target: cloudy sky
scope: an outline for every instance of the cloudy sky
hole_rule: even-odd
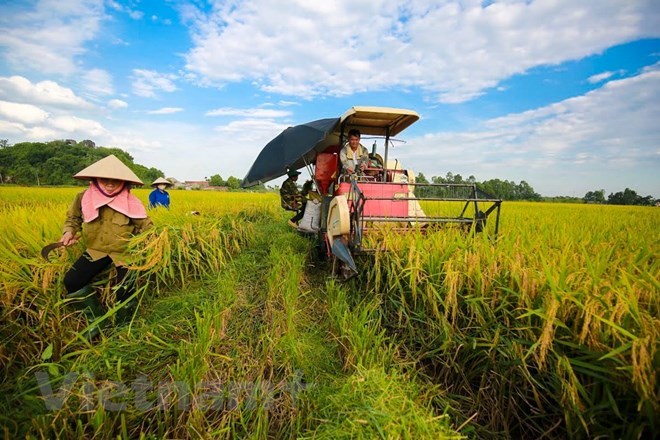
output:
[[[321,118],[338,117],[353,104],[411,108],[421,114],[421,120],[403,132],[390,155],[401,159],[405,167],[430,177],[451,173],[483,179],[525,180],[540,194],[583,196],[587,191],[605,189],[606,195],[630,187],[642,195],[660,196],[660,2],[656,0],[350,0],[156,1],[82,0],[0,1],[0,138],[10,142],[91,139],[98,145],[124,148],[142,165],[158,168],[180,180],[197,180],[213,175],[244,177],[262,147],[286,127]]]

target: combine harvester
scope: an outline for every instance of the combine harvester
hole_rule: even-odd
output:
[[[419,119],[419,115],[411,110],[381,107],[352,107],[339,118],[322,119],[288,128],[266,145],[258,156],[241,185],[245,188],[283,176],[290,170],[306,168],[313,179],[320,201],[319,214],[312,227],[302,231],[315,234],[333,262],[333,273],[347,279],[360,271],[353,256],[372,252],[376,249],[367,245],[369,236],[383,230],[400,232],[414,230],[425,231],[434,230],[441,226],[457,226],[469,232],[485,232],[488,217],[495,212],[495,222],[487,229],[494,235],[498,234],[501,200],[482,192],[475,183],[416,183],[413,171],[404,168],[398,160],[389,158],[389,150],[396,136]],[[368,167],[360,177],[343,175],[338,154],[348,138],[348,131],[355,128],[361,131],[361,141],[374,139]],[[376,152],[379,139],[383,145],[383,156]],[[314,204],[307,202],[308,209]]]

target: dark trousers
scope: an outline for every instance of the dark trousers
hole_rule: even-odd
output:
[[[306,201],[303,201],[302,204],[301,208],[296,211],[296,215],[289,220],[293,222],[296,223],[297,223],[303,218],[304,214],[305,207],[306,205]]]
[[[302,209],[298,211],[297,211],[296,215],[290,219],[292,222],[297,223],[303,218],[304,214],[304,210]]]
[[[93,279],[96,276],[109,266],[112,262],[111,258],[107,256],[95,261],[91,261],[91,258],[87,252],[84,252],[65,275],[64,279],[64,283],[67,293],[72,293],[88,285]],[[132,295],[134,290],[134,285],[133,280],[127,279],[128,269],[123,266],[116,266],[117,275],[114,281],[114,285],[118,286],[116,292],[116,297],[118,301],[122,301]]]

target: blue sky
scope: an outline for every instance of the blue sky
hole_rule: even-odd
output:
[[[180,180],[198,180],[214,175],[243,177],[264,145],[289,125],[340,115],[352,105],[375,105],[415,109],[422,119],[397,137],[406,140],[389,152],[405,166],[430,177],[452,173],[483,180],[494,178],[528,182],[540,194],[582,196],[589,190],[605,189],[606,195],[630,187],[642,195],[660,196],[660,3],[656,0],[458,0],[350,0],[315,2],[300,0],[158,1],[48,0],[40,1],[0,1],[0,138],[10,142],[91,139],[98,145],[124,148],[142,165],[158,168]]]

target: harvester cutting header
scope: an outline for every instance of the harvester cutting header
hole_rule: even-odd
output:
[[[384,229],[402,232],[409,230],[433,230],[440,226],[457,226],[472,232],[486,231],[487,218],[495,213],[494,225],[487,229],[495,235],[498,231],[501,200],[491,196],[480,190],[475,183],[416,183],[413,171],[403,167],[399,160],[390,158],[389,149],[393,138],[419,119],[419,115],[411,110],[382,107],[352,107],[339,118],[322,119],[287,128],[264,147],[244,179],[242,186],[247,187],[266,182],[305,167],[312,178],[316,189],[305,210],[301,231],[316,234],[323,243],[336,271],[347,277],[359,272],[353,256],[374,251],[364,244],[368,235]],[[355,149],[361,135],[375,139],[370,153],[362,145]],[[381,138],[383,146],[382,156],[376,149]],[[353,169],[352,163],[359,163],[359,168]],[[347,161],[347,152],[352,161]]]

